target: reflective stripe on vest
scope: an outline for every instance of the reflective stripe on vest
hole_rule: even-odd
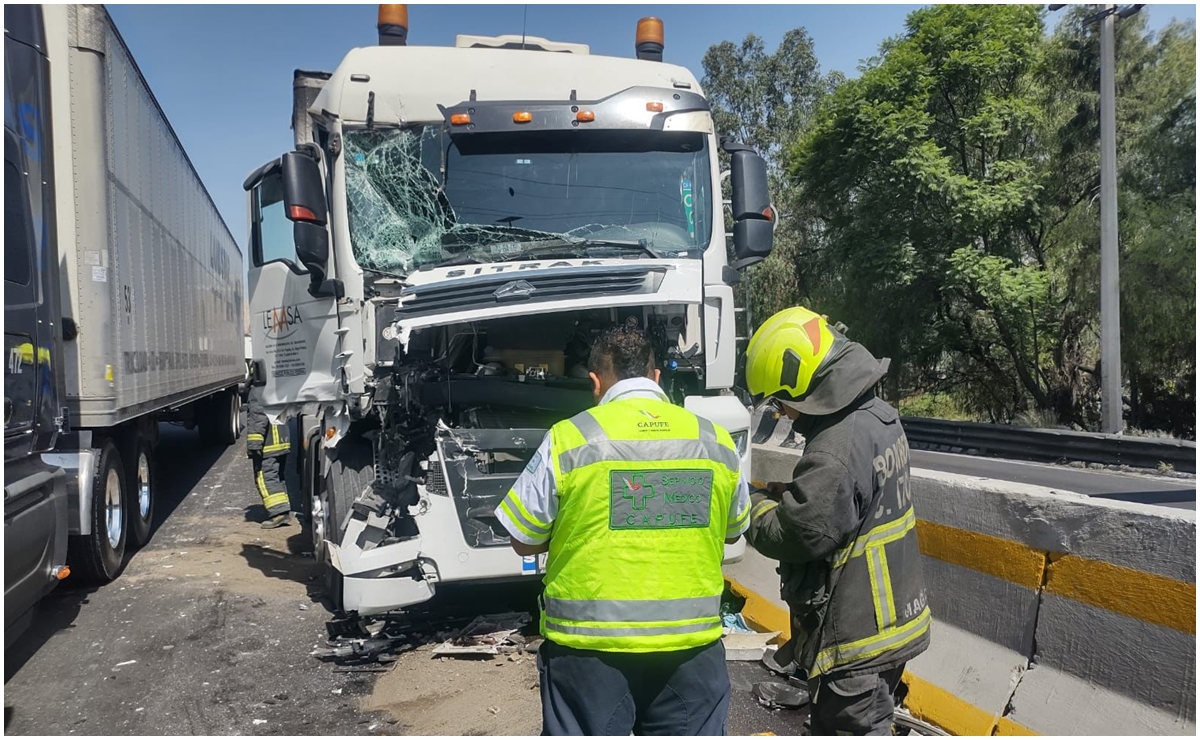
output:
[[[684,649],[709,644],[721,638],[720,603],[724,582],[720,567],[730,506],[737,478],[738,458],[731,439],[708,421],[663,401],[637,398],[613,401],[558,424],[551,430],[551,454],[560,503],[550,542],[542,610],[542,634],[559,644],[582,649],[622,652],[647,652]],[[505,511],[519,527],[536,531],[540,523],[511,505]]]

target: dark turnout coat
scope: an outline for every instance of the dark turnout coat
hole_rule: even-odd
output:
[[[752,518],[747,540],[761,553],[780,562],[781,595],[792,611],[792,639],[780,649],[775,660],[784,664],[794,661],[809,677],[865,675],[897,667],[925,650],[929,642],[930,617],[922,572],[910,488],[907,440],[896,411],[871,390],[887,371],[863,346],[848,341],[818,374],[809,393],[799,404],[802,415],[794,426],[806,439],[803,453],[778,504],[761,492],[752,496]]]

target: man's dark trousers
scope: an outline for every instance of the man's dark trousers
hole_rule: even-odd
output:
[[[537,662],[539,670],[543,720],[543,735],[656,735],[724,735],[731,693],[723,645],[718,641],[706,646],[684,650],[650,653],[620,653],[572,649],[546,640],[539,651]]]

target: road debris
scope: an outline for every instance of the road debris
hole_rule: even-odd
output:
[[[724,635],[722,641],[725,648],[727,661],[761,661],[764,657],[770,643],[782,633],[776,632],[759,633],[753,632],[747,633],[737,632]]]
[[[729,613],[722,614],[723,634],[746,633],[755,633],[755,630],[748,626],[741,613]]]
[[[484,615],[477,617],[455,635],[433,650],[434,657],[452,656],[486,656],[513,653],[522,649],[526,642],[525,638],[517,633],[531,621],[531,616],[525,612],[512,612],[501,614]]]
[[[809,693],[806,689],[789,683],[770,681],[764,681],[753,685],[753,695],[762,706],[773,709],[793,709],[801,707],[809,703],[810,698]]]
[[[116,664],[113,669],[129,665],[136,664],[138,660],[129,660]]]
[[[386,636],[367,638],[341,638],[327,642],[328,647],[313,650],[310,655],[324,661],[332,661],[342,665],[348,665],[375,662],[393,662],[397,655],[411,649],[411,644],[407,635],[402,634],[395,636]]]

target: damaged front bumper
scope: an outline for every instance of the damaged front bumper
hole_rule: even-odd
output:
[[[343,607],[364,616],[392,611],[429,600],[436,592],[437,583],[446,582],[519,580],[540,577],[545,571],[545,558],[519,556],[511,549],[509,537],[494,512],[543,440],[545,429],[451,429],[441,425],[436,435],[434,452],[429,458],[424,484],[418,484],[418,503],[408,510],[418,534],[398,542],[385,539],[392,521],[375,513],[352,518],[341,545],[330,547],[333,564],[343,575]],[[725,547],[725,564],[740,561],[746,549],[744,537]],[[743,453],[743,465],[749,466],[749,449]],[[736,426],[748,428],[748,412],[746,421]]]
[[[420,535],[390,543],[386,536],[392,521],[375,513],[352,517],[340,546],[329,547],[332,564],[343,575],[343,609],[365,615],[377,614],[421,603],[433,597],[439,582],[518,579],[538,576],[544,572],[544,559],[519,557],[509,546],[509,538],[493,513],[546,434],[542,429],[450,429],[443,426],[437,433],[435,453],[429,458],[425,484],[418,485],[419,501],[409,511]]]

